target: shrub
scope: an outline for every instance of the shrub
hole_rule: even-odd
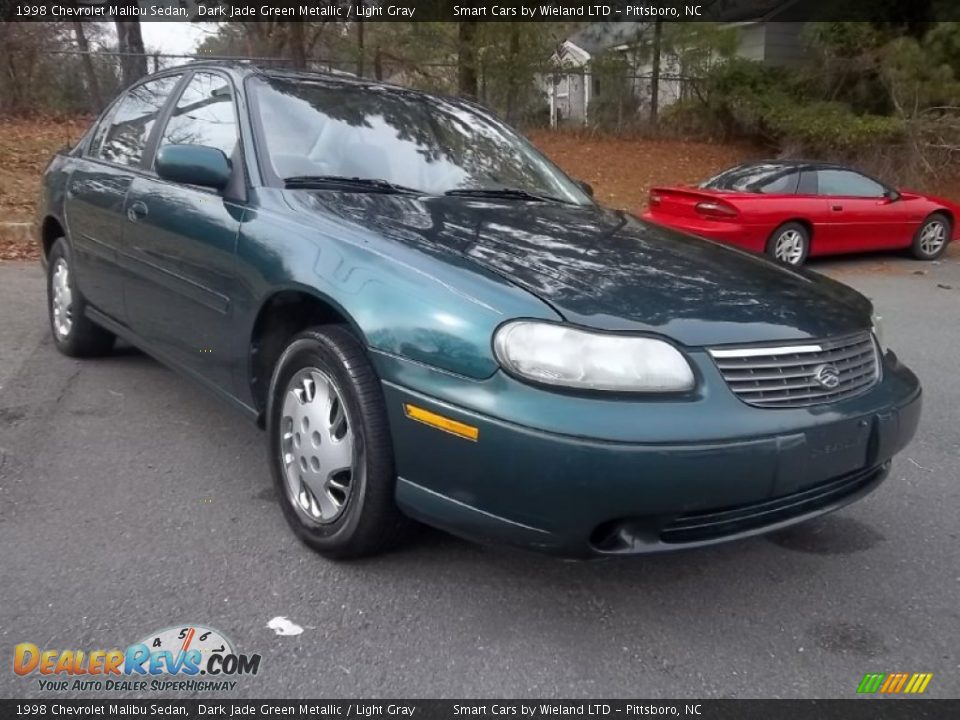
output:
[[[677,132],[698,132],[709,135],[759,140],[797,154],[827,158],[853,157],[878,145],[903,142],[905,124],[896,117],[855,113],[846,103],[815,100],[810,98],[802,81],[785,70],[742,59],[737,59],[716,68],[699,84],[698,99],[676,104],[664,114]]]
[[[905,129],[903,121],[896,117],[873,115],[856,115],[846,104],[833,102],[815,102],[806,104],[785,104],[770,109],[766,120],[782,147],[791,148],[808,155],[817,157],[846,158],[857,157],[881,145],[899,144],[905,139]]]

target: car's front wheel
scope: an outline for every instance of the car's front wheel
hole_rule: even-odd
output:
[[[796,222],[789,222],[777,228],[768,240],[766,250],[767,254],[778,262],[792,266],[800,266],[805,262],[809,254],[810,244],[810,233],[804,225]]]
[[[912,252],[917,259],[924,260],[934,260],[938,258],[945,252],[951,233],[951,227],[950,220],[944,215],[940,213],[934,213],[927,217],[914,236],[912,247]]]
[[[54,342],[60,351],[71,357],[85,357],[105,354],[111,350],[115,341],[114,335],[91,321],[85,314],[86,303],[77,286],[74,275],[72,254],[64,238],[59,238],[53,244],[48,256],[47,280],[48,312]]]
[[[270,465],[278,497],[287,522],[302,541],[325,556],[338,559],[356,558],[385,551],[399,542],[409,523],[396,507],[393,453],[382,392],[374,369],[353,334],[338,326],[324,326],[309,329],[294,337],[277,362],[270,385],[267,423]]]

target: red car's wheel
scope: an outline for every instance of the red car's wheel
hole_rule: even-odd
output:
[[[804,225],[796,222],[788,222],[777,228],[771,235],[767,242],[766,253],[778,262],[792,266],[799,266],[804,263],[809,253],[810,243],[810,233]]]
[[[924,260],[934,260],[941,256],[945,251],[951,235],[952,228],[949,218],[941,213],[932,213],[922,224],[915,234],[912,246],[912,252],[917,259]]]

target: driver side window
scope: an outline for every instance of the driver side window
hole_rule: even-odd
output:
[[[220,149],[228,158],[232,156],[239,138],[235,111],[229,81],[220,75],[197,71],[185,87],[171,115],[160,141],[159,147],[172,144],[202,145]]]
[[[852,197],[877,198],[883,197],[886,189],[880,184],[854,171],[828,169],[818,171],[819,195],[826,195]]]

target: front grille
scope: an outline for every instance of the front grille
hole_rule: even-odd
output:
[[[867,332],[843,338],[797,344],[792,346],[764,347],[716,348],[709,351],[729,387],[743,401],[754,406],[768,408],[795,408],[823,404],[853,397],[867,391],[878,381],[880,373],[879,351],[871,333]]]
[[[792,494],[744,506],[715,510],[693,512],[675,518],[660,530],[660,539],[666,543],[689,543],[716,539],[765,527],[823,509],[833,504],[843,501],[877,482],[887,468],[886,464],[881,466],[856,471]]]

